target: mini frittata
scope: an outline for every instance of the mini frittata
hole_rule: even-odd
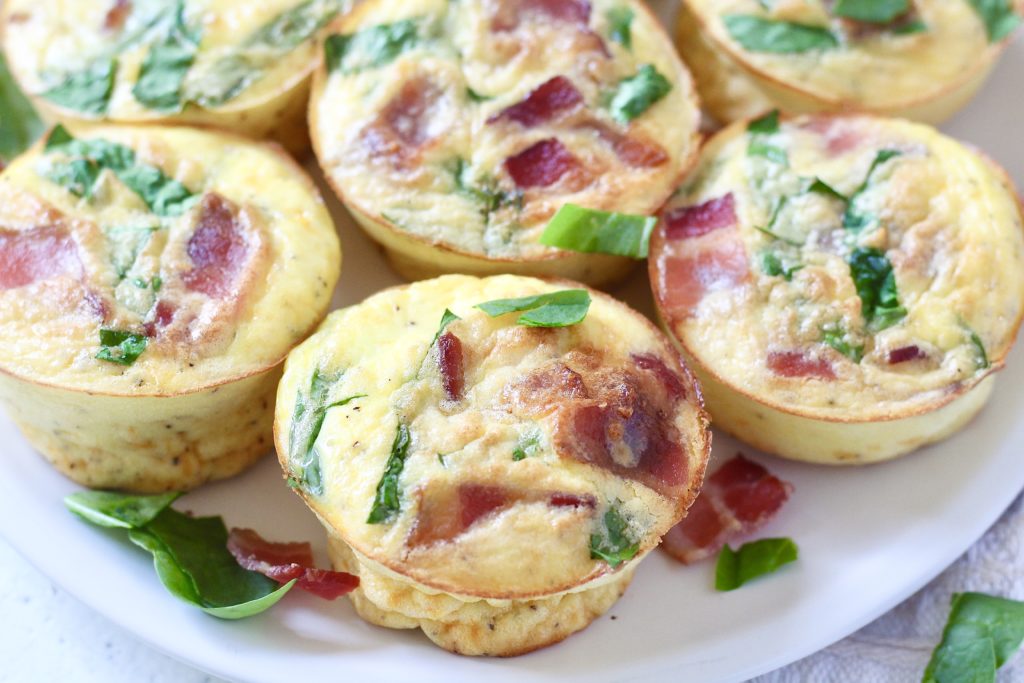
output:
[[[633,0],[369,0],[340,21],[325,40],[325,59],[315,78],[310,113],[314,149],[326,176],[359,223],[383,246],[395,268],[409,280],[455,271],[483,275],[505,272],[566,277],[594,284],[620,280],[636,263],[625,257],[562,251],[539,243],[547,221],[565,204],[632,215],[651,215],[657,211],[697,156],[699,110],[692,83],[661,26],[644,4]]]
[[[59,126],[0,174],[0,400],[33,446],[65,474],[86,486],[141,491],[185,490],[238,472],[271,449],[274,395],[284,356],[322,320],[340,271],[340,248],[332,221],[310,179],[280,149],[238,137],[179,128],[143,127],[97,127],[76,135]]]
[[[856,464],[892,458],[956,432],[982,408],[1014,340],[1024,312],[1024,240],[1020,204],[1005,173],[982,155],[922,124],[865,116],[805,116],[783,120],[772,114],[748,123],[739,121],[716,135],[705,148],[697,170],[667,206],[652,240],[650,274],[659,313],[700,376],[715,425],[767,452],[813,462]]]
[[[100,0],[72,2],[61,0],[6,0],[0,12],[0,32],[10,68],[39,111],[49,119],[62,122],[179,123],[217,127],[257,139],[272,137],[294,151],[309,147],[305,119],[311,74],[320,52],[316,40],[323,28],[352,4],[352,0],[264,0],[254,3],[231,0]]]
[[[700,487],[711,441],[698,387],[669,341],[647,319],[611,298],[567,281],[548,282],[519,276],[474,277],[453,275],[386,290],[353,307],[332,313],[316,334],[289,356],[279,392],[275,426],[279,458],[289,481],[327,528],[334,567],[360,576],[360,587],[350,595],[359,614],[369,622],[393,628],[421,628],[431,640],[450,651],[472,655],[516,655],[554,643],[581,629],[610,607],[625,590],[639,561],[684,514]]]
[[[863,111],[939,124],[967,103],[986,79],[1021,18],[1023,0],[683,0],[678,19],[677,46],[695,76],[702,101],[713,116],[723,123],[757,115],[776,107],[789,112]]]

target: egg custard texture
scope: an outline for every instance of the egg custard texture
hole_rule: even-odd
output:
[[[962,107],[985,81],[1019,19],[1024,4],[1015,0],[995,0],[983,3],[972,0],[897,0],[890,2],[856,2],[849,0],[778,0],[769,4],[753,0],[685,0],[681,5],[677,28],[677,46],[695,76],[702,101],[712,115],[724,123],[756,115],[776,107],[788,112],[813,112],[859,110],[939,124]]]
[[[1020,207],[1008,177],[986,158],[924,125],[865,116],[835,117],[820,115],[779,121],[772,116],[727,127],[707,144],[697,171],[667,206],[652,240],[650,274],[660,315],[699,375],[716,425],[765,451],[801,460],[837,464],[860,464],[891,458],[958,431],[984,406],[1020,326],[1024,296],[1024,242]]]
[[[305,119],[310,80],[319,52],[315,41],[323,27],[352,4],[349,0],[264,0],[255,3],[230,0],[98,0],[87,2],[56,0],[8,0],[0,13],[3,42],[10,68],[36,106],[48,118],[67,122],[110,121],[125,123],[181,123],[224,128],[252,138],[272,137],[295,151],[309,145]]]
[[[491,317],[474,306],[494,300],[549,295],[575,285],[516,276],[474,277],[452,275],[384,291],[355,306],[331,314],[315,335],[290,354],[278,395],[275,429],[279,457],[291,483],[327,528],[331,555],[336,568],[359,575],[361,585],[350,597],[363,619],[390,628],[419,628],[440,647],[462,654],[507,656],[527,652],[560,640],[581,629],[611,606],[627,586],[639,561],[684,514],[700,486],[711,442],[698,388],[668,340],[650,322],[621,303],[595,291],[583,322],[560,329],[517,325],[518,312]]]
[[[0,399],[32,445],[63,473],[86,486],[144,491],[182,490],[237,473],[271,448],[274,394],[285,354],[323,319],[340,269],[340,250],[331,219],[311,181],[281,150],[241,138],[186,129],[150,127],[98,127],[76,137],[59,127],[0,174]]]
[[[327,177],[360,224],[384,246],[395,268],[406,278],[417,279],[455,271],[482,275],[509,272],[563,276],[591,283],[607,283],[625,276],[635,262],[621,256],[574,253],[540,245],[545,224],[565,203],[636,215],[656,213],[696,156],[699,110],[690,78],[658,22],[643,3],[627,0],[464,0],[370,0],[339,22],[326,40],[325,62],[315,77],[310,112],[314,148]]]

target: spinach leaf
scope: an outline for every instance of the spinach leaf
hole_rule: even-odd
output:
[[[750,136],[747,152],[749,156],[760,156],[787,167],[789,162],[787,152],[783,149],[768,142],[765,138],[776,133],[780,130],[778,110],[774,110],[748,123],[747,129]]]
[[[175,216],[183,213],[194,204],[194,195],[181,183],[165,174],[157,167],[145,164],[136,164],[117,172],[118,178],[141,198],[154,213],[161,216]]]
[[[970,342],[975,349],[977,358],[976,362],[979,369],[987,369],[992,366],[986,349],[983,342],[977,333],[973,329],[967,328],[969,335]]]
[[[762,116],[751,121],[747,127],[748,132],[754,134],[763,134],[770,135],[778,132],[780,128],[779,118],[780,114],[779,110],[775,109]]]
[[[147,524],[182,495],[179,491],[156,495],[136,495],[99,491],[81,491],[65,497],[64,502],[68,509],[85,520],[104,527],[121,528],[137,528]]]
[[[324,494],[320,456],[315,446],[320,433],[328,410],[346,405],[352,401],[367,395],[357,394],[328,404],[329,391],[341,378],[340,373],[325,375],[317,367],[312,374],[308,393],[298,392],[289,431],[289,453],[293,478],[310,494],[318,496]]]
[[[955,593],[952,597],[950,615],[943,633],[942,640],[936,648],[922,678],[922,683],[995,682],[996,670],[1012,657],[1024,640],[1024,602],[978,593]]]
[[[826,28],[784,21],[771,20],[753,15],[725,15],[723,20],[730,35],[746,50],[753,52],[782,53],[801,53],[814,50],[826,50],[839,46],[839,40]]]
[[[789,237],[784,235],[778,231],[777,226],[781,212],[788,204],[789,198],[784,196],[779,199],[774,207],[767,226],[763,227],[759,226],[754,226],[756,230],[785,243],[794,246],[803,246],[804,240]]]
[[[521,191],[517,190],[509,192],[500,189],[495,179],[486,176],[474,184],[472,166],[462,158],[457,158],[452,169],[457,191],[479,203],[485,223],[489,223],[491,214],[507,206],[522,208],[523,195]]]
[[[863,22],[885,24],[890,22],[910,10],[910,0],[836,0],[833,10],[835,15]]]
[[[998,42],[1009,36],[1022,22],[1022,17],[1016,13],[1012,0],[967,0],[979,15],[984,24],[989,41],[993,43]]]
[[[634,557],[639,552],[639,542],[633,539],[628,524],[615,505],[608,507],[603,519],[604,527],[602,531],[591,535],[590,540],[590,558],[604,560],[611,568],[615,568]]]
[[[805,192],[818,194],[845,202],[849,202],[849,198],[839,192],[819,178],[815,177]]]
[[[849,198],[847,209],[843,217],[843,224],[846,229],[857,231],[861,230],[872,222],[873,218],[857,207],[857,201],[870,186],[873,176],[880,167],[890,160],[903,154],[899,150],[891,149],[883,149],[878,152],[871,164],[863,182]]]
[[[668,79],[656,70],[652,64],[646,64],[641,66],[636,74],[619,82],[609,104],[612,116],[621,124],[627,124],[644,113],[657,102],[665,97],[670,91],[672,87]]]
[[[462,319],[446,308],[444,312],[438,329],[432,341],[431,345],[435,344],[448,325],[457,320]]]
[[[379,524],[391,522],[399,512],[401,505],[398,481],[409,453],[411,442],[410,432],[406,425],[399,423],[396,434],[384,472],[378,484],[374,501],[367,519],[367,524]]]
[[[60,106],[87,114],[98,115],[105,113],[112,93],[117,69],[117,61],[112,58],[102,58],[95,61],[79,72],[66,74],[62,82],[42,93],[43,97]]]
[[[609,26],[609,35],[610,39],[620,44],[628,50],[632,50],[632,42],[631,25],[635,15],[633,10],[629,6],[620,5],[612,8],[607,12],[606,16]]]
[[[475,307],[494,317],[513,312],[526,312],[517,319],[517,324],[532,327],[565,327],[579,323],[584,319],[589,309],[591,299],[587,290],[578,289],[576,290],[566,290],[545,294],[520,298],[495,300],[479,304]]]
[[[42,135],[46,128],[45,124],[41,121],[32,105],[22,92],[9,70],[4,54],[0,50],[0,169],[20,154]]]
[[[565,204],[549,222],[540,238],[540,244],[579,252],[612,254],[638,259],[647,258],[650,236],[657,223],[657,218],[609,212],[586,208],[573,204]]]
[[[522,436],[519,440],[513,452],[513,461],[520,461],[526,458],[534,455],[540,451],[541,447],[541,438],[539,433],[535,432],[530,434]]]
[[[798,548],[792,540],[787,538],[768,538],[745,544],[736,552],[727,544],[721,549],[716,565],[715,588],[719,591],[731,591],[758,577],[775,572],[781,567],[796,560],[798,556]]]
[[[101,347],[95,358],[101,360],[127,366],[132,365],[146,349],[149,340],[145,336],[127,331],[102,328],[99,333]]]
[[[99,165],[89,159],[74,159],[66,163],[53,165],[44,170],[43,175],[49,180],[63,187],[77,197],[88,199],[92,197],[93,189],[102,169]]]
[[[791,281],[795,273],[806,267],[797,260],[773,251],[766,251],[761,253],[761,263],[763,271],[768,275],[774,277],[782,276],[786,281]]]
[[[246,39],[245,45],[251,47],[273,48],[281,52],[291,51],[314,36],[317,32],[339,13],[341,8],[338,0],[308,0],[282,12],[261,27]]]
[[[391,23],[370,27],[353,34],[337,34],[327,37],[324,47],[326,64],[329,72],[337,71],[344,74],[350,74],[384,65],[392,61],[405,51],[410,49],[419,43],[420,19],[406,19]]]
[[[855,363],[860,363],[864,355],[864,345],[854,345],[849,342],[847,332],[837,325],[830,325],[822,328],[822,342],[847,357]]]
[[[141,66],[138,77],[132,91],[134,98],[143,105],[151,109],[170,112],[181,110],[183,106],[182,95],[182,85],[197,55],[200,37],[199,29],[191,29],[186,25],[184,17],[185,6],[184,2],[179,2],[174,13],[175,20],[167,27],[165,35],[157,42],[151,46]]]
[[[849,261],[852,276],[859,296],[862,302],[862,313],[869,326],[876,331],[888,328],[897,323],[906,316],[907,311],[899,302],[894,270],[886,255],[878,249],[859,247],[851,255]]]
[[[928,30],[927,24],[920,20],[914,20],[899,25],[893,28],[892,32],[898,35],[907,35],[924,32]]]

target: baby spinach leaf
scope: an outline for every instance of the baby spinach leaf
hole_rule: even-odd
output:
[[[411,442],[410,432],[406,425],[399,423],[396,434],[386,466],[378,485],[372,507],[367,519],[367,524],[378,524],[389,523],[400,512],[401,502],[398,481],[409,453]]]
[[[119,179],[140,197],[155,214],[162,216],[175,216],[184,213],[195,201],[194,194],[178,181],[166,175],[157,167],[146,164],[135,164],[127,168],[116,172]]]
[[[633,539],[627,522],[616,507],[613,505],[608,507],[603,518],[604,528],[598,533],[592,534],[590,538],[590,546],[591,558],[603,560],[613,569],[636,556],[639,550],[639,542]]]
[[[93,161],[86,159],[74,159],[66,163],[52,165],[44,170],[43,175],[49,180],[63,187],[75,196],[88,199],[92,197],[93,188],[100,175],[101,167]]]
[[[341,8],[339,0],[307,0],[282,12],[258,29],[245,40],[245,46],[271,48],[283,52],[291,51],[313,37],[319,29],[324,26],[339,13]]]
[[[539,433],[535,432],[521,437],[513,451],[513,461],[520,461],[535,454],[541,450],[541,438]]]
[[[137,495],[99,491],[80,491],[65,497],[64,502],[67,508],[80,517],[99,526],[128,529],[142,527],[153,519],[183,494],[179,492],[172,492],[156,495]]]
[[[185,7],[184,2],[179,2],[174,13],[175,20],[168,26],[165,34],[151,46],[141,66],[138,77],[132,91],[136,100],[148,108],[160,111],[179,111],[183,108],[182,93],[182,86],[198,52],[200,33],[198,29],[191,29],[185,24],[184,13]]]
[[[753,15],[725,15],[723,20],[730,35],[746,50],[753,52],[782,53],[800,53],[816,50],[827,50],[839,46],[839,40],[826,28],[784,21],[771,20]]]
[[[456,315],[446,308],[444,312],[438,329],[432,341],[431,345],[435,344],[448,325],[457,320],[461,319]]]
[[[101,58],[90,64],[83,70],[65,75],[62,82],[42,93],[43,97],[60,106],[87,114],[98,115],[105,113],[112,93],[117,69],[117,60],[112,58]]]
[[[577,324],[584,319],[589,309],[591,299],[587,290],[578,289],[576,290],[566,290],[545,294],[519,298],[494,300],[474,306],[492,317],[514,312],[526,312],[517,319],[517,324],[532,327],[564,327]]]
[[[350,74],[384,65],[396,59],[400,54],[416,45],[419,41],[420,19],[406,19],[392,23],[373,26],[359,31],[353,34],[336,34],[328,37],[324,44],[326,62],[328,71]]]
[[[778,132],[780,128],[779,119],[780,113],[777,108],[760,117],[753,120],[748,124],[747,129],[749,133],[770,135]]]
[[[1024,640],[1024,602],[973,592],[953,594],[950,613],[941,641],[935,650],[922,678],[922,683],[995,682],[996,670],[1012,657]]]
[[[627,124],[644,113],[657,102],[665,97],[670,91],[672,87],[670,81],[660,73],[650,63],[641,66],[636,74],[619,82],[609,105],[612,116],[621,124]]]
[[[870,186],[874,175],[879,168],[890,160],[901,155],[901,151],[893,149],[883,149],[878,152],[871,164],[863,182],[849,198],[847,209],[843,217],[843,223],[845,228],[856,231],[861,230],[872,222],[873,218],[857,207],[857,201]]]
[[[481,204],[481,212],[484,217],[485,223],[489,223],[491,214],[507,206],[521,208],[523,199],[522,192],[518,190],[512,191],[505,191],[499,188],[496,179],[487,176],[474,183],[472,166],[462,158],[457,158],[452,168],[453,174],[457,191]]]
[[[755,136],[749,141],[747,152],[749,156],[758,156],[763,157],[783,166],[788,166],[789,161],[787,152],[780,147],[770,144],[762,136]]]
[[[970,330],[970,336],[971,342],[975,349],[979,361],[977,361],[979,369],[986,369],[992,366],[984,344],[977,333],[973,330]]]
[[[635,15],[633,10],[629,6],[620,5],[609,9],[606,16],[609,26],[609,35],[610,39],[620,44],[628,50],[632,50],[632,42],[631,25]]]
[[[780,215],[789,202],[789,197],[784,196],[777,201],[774,207],[767,226],[763,227],[759,226],[754,226],[756,230],[784,243],[794,246],[803,246],[804,240],[799,239],[787,236],[778,231],[777,226]]]
[[[895,26],[892,30],[892,32],[898,35],[908,35],[918,33],[926,32],[928,28],[927,24],[920,20],[914,20]]]
[[[585,253],[603,253],[624,256],[636,259],[647,258],[650,236],[657,223],[657,218],[609,212],[586,208],[573,204],[565,204],[548,223],[539,241],[544,245]]]
[[[993,43],[998,42],[1009,36],[1022,22],[1022,18],[1015,10],[1012,0],[967,0],[979,15],[984,24],[989,41]]]
[[[773,251],[766,251],[761,253],[761,262],[763,271],[768,275],[774,277],[782,276],[786,281],[791,281],[795,273],[806,267],[798,261]]]
[[[715,588],[719,591],[731,591],[758,577],[775,572],[781,567],[796,560],[798,556],[798,548],[790,538],[768,538],[745,544],[736,551],[726,544],[720,552],[716,565],[715,578]]]
[[[145,336],[127,331],[102,328],[99,333],[101,347],[95,358],[101,360],[127,366],[132,365],[146,349],[149,340]]]
[[[815,177],[805,192],[818,194],[845,202],[850,201],[847,197],[836,190],[831,186],[823,181],[819,178]]]
[[[864,355],[864,345],[854,345],[849,342],[847,332],[837,325],[831,325],[822,329],[822,342],[847,357],[855,363],[860,363]]]
[[[45,124],[41,121],[32,105],[22,92],[9,70],[4,54],[0,50],[0,169],[20,154],[42,135],[46,128]]]
[[[910,0],[836,0],[833,9],[835,15],[863,22],[885,24],[890,22],[910,10]]]
[[[869,326],[876,331],[888,328],[902,320],[906,315],[907,311],[899,302],[894,270],[889,260],[883,252],[878,249],[859,247],[851,255],[849,261],[851,272],[858,294],[862,302],[862,313]]]

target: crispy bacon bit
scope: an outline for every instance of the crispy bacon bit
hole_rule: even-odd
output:
[[[126,20],[132,10],[132,0],[116,0],[108,11],[105,16],[103,27],[108,31],[118,31],[123,28]]]
[[[592,131],[606,143],[610,146],[622,162],[634,168],[653,168],[665,164],[669,159],[667,152],[658,144],[633,135],[625,134],[597,120],[584,122],[580,127]]]
[[[81,303],[83,310],[104,321],[108,320],[110,315],[110,306],[104,297],[91,289],[87,289],[84,293]]]
[[[928,354],[915,345],[911,345],[890,351],[888,355],[888,360],[889,364],[894,365],[917,360],[928,359]]]
[[[434,138],[430,126],[435,105],[442,95],[442,91],[424,77],[407,81],[380,113],[377,119],[362,132],[361,139],[370,154],[388,158],[400,166],[408,165],[424,145]]]
[[[544,502],[554,508],[576,508],[596,509],[597,500],[590,494],[579,495],[563,492],[520,491],[501,485],[489,485],[473,483],[463,483],[454,489],[446,487],[429,487],[418,492],[420,502],[416,522],[406,542],[409,547],[424,547],[435,543],[451,541],[460,536],[481,520],[517,504]]]
[[[659,381],[665,388],[669,395],[675,399],[681,399],[685,397],[685,387],[679,376],[668,367],[661,358],[649,353],[633,354],[630,356],[639,368],[653,373]]]
[[[687,565],[714,555],[727,543],[747,536],[763,526],[787,501],[793,490],[792,485],[775,477],[759,464],[738,455],[718,469],[706,482],[701,492],[684,519],[667,533],[660,546],[673,557]]]
[[[575,107],[583,101],[583,97],[570,79],[563,76],[555,76],[534,89],[523,101],[509,107],[489,119],[488,124],[504,120],[513,121],[527,127],[532,127],[551,120],[561,113]]]
[[[172,304],[165,300],[161,299],[156,302],[150,314],[150,319],[143,325],[146,336],[151,337],[156,337],[160,331],[169,326],[172,322],[176,313],[176,307]]]
[[[22,287],[40,281],[66,275],[76,278],[82,275],[82,266],[75,241],[67,231],[51,226],[22,231],[0,230],[0,290]]]
[[[776,375],[789,378],[802,378],[811,377],[830,380],[836,378],[834,369],[830,362],[824,358],[811,357],[802,351],[795,350],[791,351],[774,351],[769,353],[767,359],[767,366]]]
[[[749,274],[749,265],[746,251],[742,243],[737,238],[707,249],[694,249],[693,253],[677,256],[669,252],[663,252],[657,257],[658,271],[659,299],[667,311],[674,316],[683,317],[691,316],[705,296],[713,292],[731,289],[747,281]]]
[[[215,192],[204,195],[200,207],[195,230],[187,245],[187,252],[192,262],[193,269],[182,274],[182,279],[189,290],[200,292],[212,298],[226,298],[231,293],[248,257],[249,248],[237,215],[237,208]]]
[[[699,205],[680,208],[669,211],[664,216],[667,238],[672,239],[684,239],[700,237],[716,230],[735,226],[737,222],[734,196],[731,192],[722,197],[716,198]]]
[[[518,188],[547,187],[557,182],[565,175],[581,167],[579,160],[557,139],[550,138],[538,142],[516,155],[505,160],[505,167]]]
[[[313,568],[312,550],[309,543],[275,543],[264,540],[256,531],[248,529],[232,529],[228,538],[227,547],[238,563],[246,569],[258,572],[282,584],[297,578],[296,586],[329,601],[346,594],[358,587],[360,578],[347,573]]]
[[[445,331],[437,340],[438,354],[438,361],[444,390],[447,398],[452,401],[459,401],[462,397],[465,382],[464,373],[464,355],[461,340],[449,331]]]
[[[499,32],[515,30],[528,17],[534,17],[539,20],[551,20],[585,26],[589,23],[591,11],[591,3],[587,0],[500,0],[498,9],[492,21],[492,30]]]

